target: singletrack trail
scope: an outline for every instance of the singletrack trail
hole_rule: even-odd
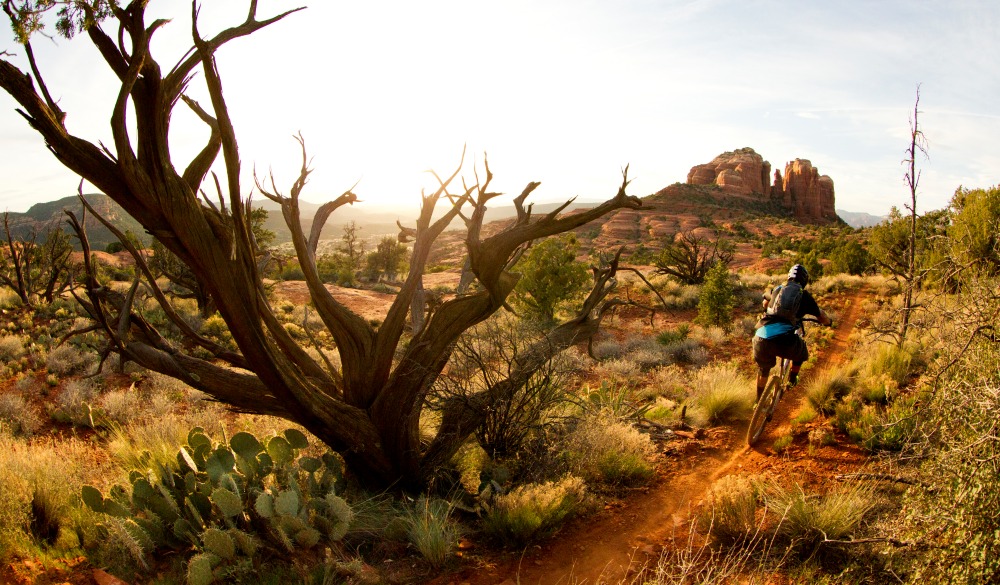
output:
[[[614,504],[595,515],[577,520],[549,541],[529,547],[522,555],[432,581],[439,584],[498,585],[594,585],[619,583],[648,563],[655,563],[664,545],[673,542],[673,535],[685,536],[690,513],[716,479],[730,473],[791,472],[798,465],[794,458],[773,452],[769,447],[777,437],[788,433],[793,416],[805,401],[801,384],[785,395],[761,438],[753,449],[746,447],[746,424],[708,430],[705,442],[687,441],[673,459],[670,470],[661,476],[655,484],[631,494],[621,504]],[[810,377],[844,361],[849,337],[861,313],[861,304],[866,291],[856,290],[843,297],[846,303],[832,338],[826,347],[819,351],[819,365],[808,373]],[[837,470],[849,459],[856,460],[860,453],[854,447],[840,446],[840,452],[820,453],[814,456],[806,473],[815,475],[815,468]]]

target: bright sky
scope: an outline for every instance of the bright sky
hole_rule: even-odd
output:
[[[920,124],[929,142],[929,159],[922,160],[918,210],[944,208],[957,186],[988,187],[1000,182],[1000,36],[1000,4],[994,0],[841,0],[837,2],[792,2],[773,0],[520,0],[322,1],[248,38],[234,40],[218,54],[227,99],[235,121],[250,192],[249,171],[273,169],[279,186],[287,189],[297,173],[300,152],[291,135],[302,131],[315,169],[303,198],[320,202],[360,182],[356,190],[368,205],[391,205],[407,217],[417,206],[421,188],[431,186],[426,169],[449,175],[467,144],[467,177],[486,151],[498,190],[515,194],[530,180],[543,182],[533,200],[604,199],[615,193],[623,166],[631,164],[631,194],[644,196],[685,178],[689,169],[727,150],[750,146],[781,170],[793,158],[805,158],[834,179],[838,209],[883,214],[909,200],[902,167],[917,84],[921,83]],[[111,144],[109,121],[117,84],[84,35],[70,42],[34,41],[41,69],[67,116],[71,133]],[[5,95],[0,95],[0,210],[23,211],[34,203],[73,195],[79,180],[57,164]],[[190,3],[177,0],[150,0],[149,15],[174,18],[158,35],[154,55],[167,70],[190,44]],[[208,134],[185,107],[179,105],[170,137],[181,170]],[[244,19],[247,0],[210,0],[202,11],[204,35]],[[285,0],[260,0],[258,15],[264,17],[299,4]],[[0,34],[0,51],[20,53],[6,27]],[[192,85],[191,95],[208,107],[200,74]]]

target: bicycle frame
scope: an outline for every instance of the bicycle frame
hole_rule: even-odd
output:
[[[748,430],[747,441],[749,446],[753,446],[762,434],[767,421],[771,418],[784,392],[788,386],[789,376],[792,364],[792,360],[785,358],[780,358],[777,372],[771,374],[763,392],[754,409]],[[819,322],[815,319],[803,318],[794,332],[804,338],[805,334],[804,321]]]

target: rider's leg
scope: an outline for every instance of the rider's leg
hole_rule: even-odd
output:
[[[755,336],[752,345],[752,355],[758,369],[756,384],[757,402],[760,399],[766,386],[769,373],[775,364],[777,358],[771,343],[764,339]]]
[[[789,372],[788,386],[795,386],[797,382],[797,378],[802,364],[801,362],[797,363],[793,362]]]

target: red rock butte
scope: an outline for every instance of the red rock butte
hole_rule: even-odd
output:
[[[784,176],[776,169],[771,183],[771,165],[751,148],[742,148],[734,151],[721,154],[708,163],[694,166],[688,174],[687,183],[694,185],[716,185],[729,194],[747,198],[778,202],[785,208],[792,212],[797,220],[808,223],[826,223],[838,220],[835,209],[834,181],[827,175],[821,175],[809,160],[799,158],[786,164]]]

